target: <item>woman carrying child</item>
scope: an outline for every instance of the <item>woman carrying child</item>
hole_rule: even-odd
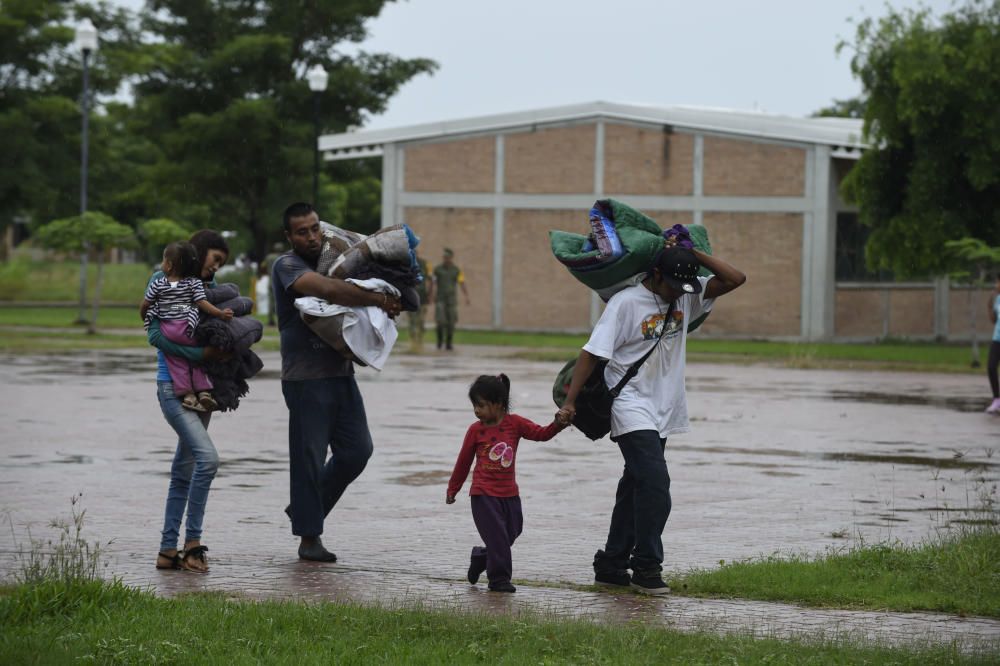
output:
[[[178,436],[176,451],[173,459],[160,547],[156,562],[158,569],[183,569],[201,573],[208,572],[206,547],[201,544],[202,526],[209,490],[219,464],[219,456],[207,430],[211,413],[184,408],[176,393],[166,360],[167,355],[181,357],[193,363],[222,358],[224,352],[213,347],[190,346],[171,342],[161,329],[163,322],[158,318],[148,322],[147,337],[151,345],[157,347],[157,396],[164,418]],[[219,233],[211,230],[202,230],[195,233],[189,241],[196,251],[201,281],[205,286],[215,286],[214,274],[228,261],[229,246]],[[179,551],[177,547],[181,524],[186,510],[187,514],[184,548]],[[163,274],[156,272],[150,282]]]
[[[196,249],[190,242],[175,242],[167,245],[163,252],[162,273],[159,277],[154,276],[148,284],[140,310],[147,330],[152,319],[159,319],[161,332],[169,340],[180,345],[191,346],[195,344],[193,333],[199,322],[199,313],[229,321],[234,317],[231,309],[220,310],[208,301],[204,285],[200,279],[201,267]],[[210,411],[219,407],[211,394],[212,384],[204,370],[180,356],[167,355],[165,360],[172,380],[175,394],[182,397],[182,404],[185,408],[197,411]]]
[[[566,426],[555,422],[543,427],[523,417],[510,413],[510,382],[505,374],[494,376],[482,375],[470,386],[469,395],[477,421],[469,427],[448,485],[446,503],[453,504],[468,474],[472,461],[476,460],[470,492],[473,520],[485,545],[472,548],[468,577],[470,583],[475,584],[484,570],[487,574],[490,591],[514,593],[517,589],[511,584],[512,568],[511,546],[522,531],[523,521],[520,499],[515,477],[515,459],[519,442],[522,438],[534,441],[548,441]]]

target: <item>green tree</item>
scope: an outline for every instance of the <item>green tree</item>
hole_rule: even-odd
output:
[[[866,100],[860,96],[843,100],[834,100],[830,106],[819,109],[812,114],[812,117],[834,117],[858,119],[864,118],[866,109]]]
[[[97,274],[92,306],[92,315],[88,323],[88,332],[92,333],[96,332],[103,281],[103,267],[108,250],[112,248],[126,248],[135,246],[135,236],[132,228],[117,221],[104,213],[89,211],[86,214],[55,220],[39,228],[35,235],[36,241],[44,247],[69,252],[80,252],[87,246],[97,254]]]
[[[1000,244],[1000,19],[1000,0],[974,0],[935,20],[927,10],[891,12],[877,21],[869,18],[859,23],[853,44],[852,72],[862,83],[865,98],[864,131],[869,147],[844,182],[845,195],[859,204],[861,220],[873,229],[865,252],[871,269],[888,269],[901,278],[948,273],[954,259],[941,249],[946,240],[970,237],[991,245]]]
[[[386,0],[315,0],[292,3],[276,1],[212,2],[204,0],[151,0],[143,17],[144,30],[155,38],[143,54],[134,90],[136,106],[131,133],[153,138],[160,151],[144,193],[134,193],[155,207],[162,202],[205,207],[214,227],[246,231],[256,255],[263,256],[271,241],[280,238],[279,212],[291,201],[310,198],[313,142],[313,95],[303,77],[308,67],[320,63],[329,73],[329,84],[321,102],[321,124],[328,132],[362,124],[367,114],[381,112],[392,94],[414,75],[433,71],[434,63],[424,59],[402,59],[386,54],[345,55],[343,45],[366,38],[365,22],[379,14]]]
[[[21,216],[38,223],[79,213],[81,119],[79,101],[82,89],[80,55],[72,45],[76,21],[88,16],[100,31],[102,43],[92,59],[90,82],[93,93],[109,95],[116,92],[130,68],[137,42],[134,16],[126,10],[103,4],[93,7],[54,0],[3,0],[0,4],[0,133],[5,147],[0,152],[0,228]],[[90,201],[100,210],[132,169],[117,160],[107,144],[116,130],[97,103],[91,128],[90,145],[91,182]]]
[[[138,234],[145,246],[147,257],[154,262],[159,260],[165,246],[172,242],[185,240],[191,235],[192,231],[171,219],[163,218],[156,218],[140,223]]]
[[[950,274],[951,278],[967,284],[969,288],[967,303],[971,335],[971,366],[976,367],[980,366],[976,310],[982,305],[976,304],[973,296],[976,291],[988,285],[988,277],[1000,267],[1000,247],[991,247],[978,239],[965,237],[961,239],[944,242],[945,253],[954,261],[954,268]]]

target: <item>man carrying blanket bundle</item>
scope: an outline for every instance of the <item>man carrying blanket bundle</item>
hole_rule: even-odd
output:
[[[298,554],[301,559],[330,562],[336,561],[336,556],[325,548],[321,540],[325,519],[348,486],[364,469],[373,450],[364,404],[353,374],[353,363],[321,340],[304,322],[294,304],[296,297],[311,296],[342,306],[376,306],[393,318],[401,312],[400,298],[383,293],[365,290],[336,277],[326,277],[316,271],[323,243],[318,214],[309,203],[294,203],[283,214],[284,231],[292,250],[274,260],[272,279],[280,337],[282,390],[289,414],[290,505],[285,509],[292,521],[292,533],[301,538]]]
[[[747,276],[726,262],[698,250],[680,246],[689,244],[680,235],[668,233],[644,277],[614,294],[578,357],[566,397],[558,415],[560,423],[572,423],[580,390],[601,359],[608,360],[603,379],[609,388],[618,385],[630,367],[652,351],[639,370],[624,386],[611,406],[611,439],[616,442],[624,459],[624,470],[618,485],[606,546],[594,555],[595,582],[606,585],[630,587],[650,595],[670,592],[661,575],[663,558],[662,533],[671,509],[670,480],[664,453],[667,436],[689,430],[684,380],[686,342],[689,324],[712,309],[714,299],[744,284]],[[701,266],[712,272],[712,277],[698,276]]]

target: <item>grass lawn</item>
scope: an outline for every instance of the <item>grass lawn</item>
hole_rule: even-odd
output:
[[[18,302],[79,302],[79,261],[63,262],[49,262],[18,259],[12,261],[0,262],[0,300]],[[105,264],[103,269],[102,304],[133,304],[137,308],[153,270],[152,266],[141,264]],[[243,294],[248,294],[249,278],[246,273],[234,271],[224,276],[221,281],[238,283]],[[89,303],[94,293],[97,273],[96,264],[92,260],[88,264],[87,294]]]
[[[1000,531],[994,525],[977,529],[970,528],[914,546],[881,544],[861,547],[821,557],[766,557],[744,562],[726,563],[717,570],[698,571],[670,580],[671,587],[683,595],[745,598],[844,608],[888,609],[898,611],[937,611],[955,614],[1000,617]]]
[[[739,363],[765,363],[796,368],[841,368],[949,372],[981,374],[984,370],[970,367],[971,354],[968,345],[894,341],[866,344],[829,343],[807,343],[700,339],[695,336],[688,341],[688,360],[694,362]],[[83,327],[73,325],[79,311],[74,306],[22,306],[7,303],[0,310],[0,351],[44,352],[54,349],[103,349],[115,347],[107,333],[96,336],[80,336]],[[514,355],[532,360],[565,361],[575,357],[588,336],[580,334],[556,334],[479,330],[458,330],[455,341],[458,346],[483,345],[520,348]],[[104,306],[99,310],[98,330],[116,329],[114,335],[127,328],[138,334],[141,328],[137,304],[126,306]],[[40,335],[34,331],[17,331],[18,327],[64,329],[75,328],[79,330]],[[270,328],[265,331],[264,350],[277,350],[277,343],[269,341],[276,329]],[[118,335],[123,347],[143,346],[141,342]],[[399,327],[401,344],[409,341],[405,319]],[[425,348],[433,348],[433,332],[429,331],[425,338]],[[986,345],[980,348],[980,362],[985,363]]]
[[[905,650],[857,645],[849,641],[787,641],[698,633],[689,634],[638,625],[603,626],[579,621],[557,621],[527,614],[471,614],[417,609],[384,609],[332,603],[256,602],[227,599],[220,595],[196,595],[167,600],[124,586],[94,581],[44,581],[8,589],[0,594],[0,661],[13,664],[66,664],[83,662],[105,664],[160,663],[193,664],[243,663],[348,664],[679,664],[702,663],[747,664],[995,664],[996,654],[961,655],[952,646]]]

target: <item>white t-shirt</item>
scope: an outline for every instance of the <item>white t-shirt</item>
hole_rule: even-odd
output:
[[[615,437],[639,430],[657,430],[661,438],[689,430],[684,379],[687,331],[688,324],[713,308],[714,299],[704,299],[705,287],[711,278],[698,277],[703,287],[701,294],[686,294],[678,298],[669,322],[665,322],[668,304],[641,284],[624,289],[612,297],[583,349],[594,355],[608,360],[604,378],[609,387],[615,386],[630,366],[646,353],[661,335],[665,337],[612,404],[611,436]]]

